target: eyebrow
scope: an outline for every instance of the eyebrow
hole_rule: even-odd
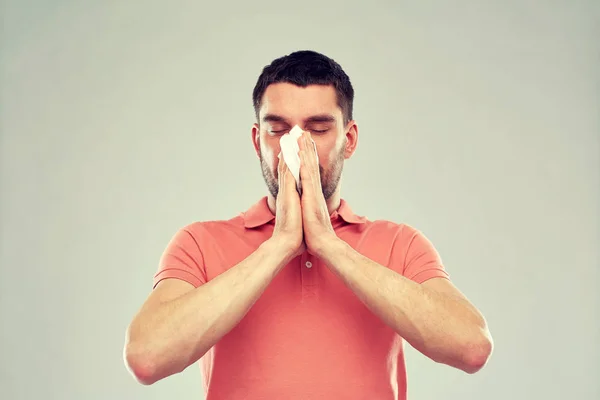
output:
[[[320,114],[318,115],[314,115],[309,117],[304,120],[305,123],[321,123],[336,122],[336,118],[329,114]],[[287,123],[286,118],[275,114],[266,114],[262,119],[263,122],[283,122]]]

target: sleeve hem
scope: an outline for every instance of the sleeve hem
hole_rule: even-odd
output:
[[[203,284],[201,280],[189,272],[180,269],[170,268],[163,269],[154,276],[153,283],[153,289],[157,287],[155,286],[161,281],[168,278],[173,278],[182,280],[187,282],[191,284],[196,288]]]
[[[450,279],[448,273],[444,269],[437,267],[439,268],[432,268],[420,271],[415,275],[408,278],[415,282],[420,284],[430,279],[435,278],[441,278]]]

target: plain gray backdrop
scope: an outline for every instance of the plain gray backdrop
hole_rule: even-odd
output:
[[[0,399],[203,399],[198,365],[149,387],[138,385],[125,369],[122,354],[126,327],[149,293],[159,258],[174,232],[193,221],[231,218],[267,193],[249,134],[254,118],[250,95],[262,68],[273,59],[299,49],[315,49],[337,60],[349,75],[356,90],[355,115],[359,128],[359,147],[345,166],[342,193],[357,214],[411,224],[425,233],[437,247],[454,282],[486,316],[496,344],[487,367],[473,376],[432,362],[407,345],[409,399],[600,399],[599,261],[600,225],[600,63],[599,59],[600,17],[598,1],[376,2],[246,2],[68,1],[15,0],[1,2],[0,101],[0,200]]]

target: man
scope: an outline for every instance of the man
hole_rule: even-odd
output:
[[[372,221],[355,215],[340,195],[340,181],[344,160],[352,157],[358,142],[358,126],[352,118],[353,89],[348,77],[336,62],[317,52],[299,51],[273,61],[260,75],[253,94],[257,120],[252,129],[252,139],[269,193],[247,211],[227,221],[196,222],[180,230],[167,246],[154,279],[154,289],[128,328],[125,349],[126,365],[141,384],[150,384],[181,371],[201,359],[206,399],[406,399],[406,376],[403,352],[403,340],[433,360],[473,374],[484,366],[492,351],[492,340],[482,315],[452,284],[436,250],[423,234],[410,226],[384,221]],[[301,192],[297,191],[294,177],[280,157],[280,138],[297,124],[304,131],[299,140]]]

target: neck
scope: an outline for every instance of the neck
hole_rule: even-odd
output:
[[[340,187],[339,184],[335,191],[330,198],[326,200],[327,208],[330,215],[339,208],[340,204],[341,195],[340,194]],[[269,192],[267,199],[269,208],[274,215],[276,215],[276,200]]]

